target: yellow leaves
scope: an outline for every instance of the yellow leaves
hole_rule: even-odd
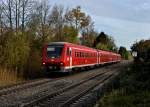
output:
[[[87,26],[88,26],[91,20],[89,16],[86,16],[85,12],[81,11],[81,10],[80,6],[76,6],[78,7],[72,9],[72,10],[65,14],[65,17],[67,21],[71,21],[69,22],[73,24],[71,25],[74,25],[76,29],[80,30],[78,29],[83,28]]]

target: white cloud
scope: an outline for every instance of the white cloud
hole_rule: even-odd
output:
[[[130,45],[133,44],[134,41],[142,39],[146,39],[150,37],[150,12],[150,0],[49,0],[51,5],[58,4],[58,5],[61,4],[67,7],[69,6],[70,8],[80,5],[85,12],[91,16],[95,23],[95,28],[99,31],[103,31],[113,36],[116,41],[118,45],[123,45],[128,47],[129,50]]]
[[[148,39],[150,36],[150,32],[149,27],[150,29],[150,24],[144,23],[134,22],[126,20],[115,19],[106,17],[97,16],[93,16],[93,19],[98,22],[96,24],[95,22],[96,29],[100,30],[98,31],[103,31],[114,37],[114,38],[116,41],[118,46],[122,45],[127,47],[129,49],[131,45],[132,45],[134,41],[142,39]]]

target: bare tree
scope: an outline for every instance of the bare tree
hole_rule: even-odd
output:
[[[21,0],[21,28],[23,32],[25,30],[25,26],[26,22],[30,21],[29,20],[29,16],[31,15],[31,10],[33,9],[34,1],[30,0]]]
[[[63,31],[64,21],[65,23],[64,18],[64,10],[63,6],[59,6],[55,5],[52,10],[51,14],[49,16],[49,25],[51,25],[54,29],[56,33],[55,35],[57,40],[60,41],[64,40],[63,39]]]
[[[11,0],[7,0],[5,1],[6,0],[2,1],[2,4],[1,4],[3,11],[4,14],[6,19],[5,19],[7,23],[8,20],[8,24],[5,24],[11,29],[13,29],[13,23],[12,19],[13,21],[13,16],[12,11],[13,13],[12,7],[13,9],[12,5],[13,7],[13,1]]]
[[[3,14],[2,16],[3,10],[0,2],[0,37],[1,37],[3,30]]]
[[[48,13],[50,8],[49,7],[48,2],[49,1],[45,0],[40,3],[39,4],[36,9],[38,11],[36,11],[38,15],[40,23],[39,29],[40,27],[39,31],[40,29],[40,33],[39,33],[41,37],[43,42],[44,42],[47,36],[47,34],[46,30],[48,26],[47,24],[48,20]]]

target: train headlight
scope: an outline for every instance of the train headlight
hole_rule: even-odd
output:
[[[60,65],[63,66],[65,64],[62,62],[60,62]]]
[[[47,63],[43,62],[43,66],[44,65]]]

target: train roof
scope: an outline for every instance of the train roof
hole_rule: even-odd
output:
[[[66,44],[70,44],[72,43],[64,42],[51,42],[47,44],[50,45],[56,45],[54,44],[58,45],[56,44],[60,45],[58,44],[62,45]]]
[[[78,46],[89,49],[98,50],[96,49],[82,45],[70,43],[68,42],[51,42],[47,45],[64,45],[65,44],[74,46]]]
[[[109,51],[105,50],[101,50],[89,47],[82,45],[75,44],[67,42],[51,42],[47,44],[50,45],[62,45],[66,44],[76,46],[80,46],[88,49],[92,49],[100,52],[110,53],[115,55],[119,55],[120,54]]]

